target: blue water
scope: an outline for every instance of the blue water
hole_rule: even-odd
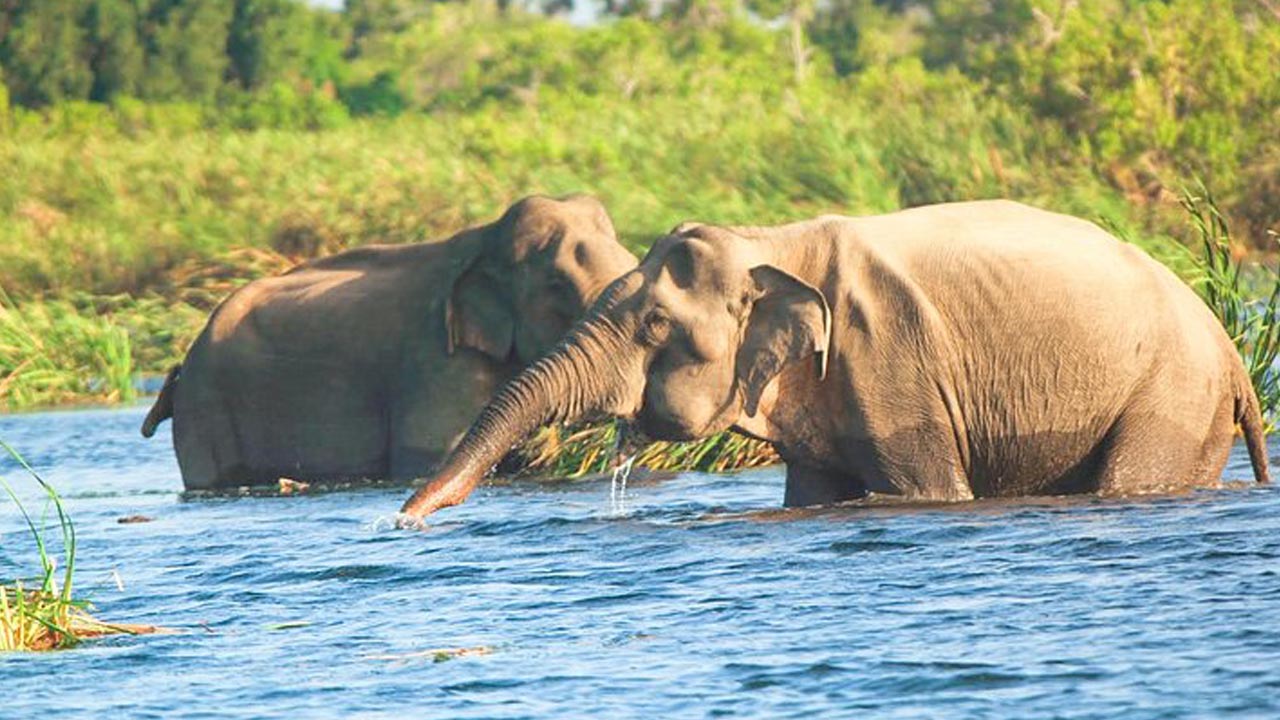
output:
[[[303,496],[184,500],[166,432],[147,442],[136,435],[143,409],[0,416],[0,432],[65,493],[80,536],[78,584],[106,619],[180,627],[180,635],[109,639],[57,654],[0,656],[0,717],[488,717],[1267,718],[1280,717],[1280,489],[1245,486],[1157,500],[979,503],[943,508],[869,508],[819,512],[776,512],[783,482],[779,469],[720,476],[697,474],[630,482],[624,513],[611,506],[609,481],[543,485],[520,483],[482,488],[467,504],[435,516],[428,532],[394,531],[386,522],[407,494],[405,489],[364,490]],[[33,551],[10,504],[0,514],[0,577],[30,571]],[[423,650],[486,647],[490,653],[437,662]],[[1246,455],[1237,447],[1226,476],[1249,478]],[[154,518],[145,524],[117,524],[134,513]],[[5,463],[5,478],[26,482]]]

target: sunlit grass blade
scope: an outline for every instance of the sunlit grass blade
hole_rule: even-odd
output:
[[[38,525],[27,510],[12,485],[0,477],[0,485],[18,509],[36,548],[41,569],[37,590],[27,590],[21,578],[14,578],[11,583],[0,582],[0,651],[56,649],[74,647],[82,638],[108,634],[154,632],[155,628],[105,623],[94,618],[88,613],[88,603],[72,597],[76,554],[76,531],[59,495],[14,448],[0,439],[0,445],[43,490],[56,515],[61,536],[62,580],[58,583],[56,558],[44,536],[43,522]]]

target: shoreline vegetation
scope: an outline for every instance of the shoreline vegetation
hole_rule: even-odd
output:
[[[103,622],[90,614],[91,604],[72,595],[76,555],[75,528],[58,494],[12,447],[0,440],[0,447],[27,472],[43,491],[56,516],[60,555],[45,534],[44,518],[48,516],[48,508],[42,514],[40,524],[28,513],[13,487],[6,479],[0,477],[0,486],[17,508],[25,523],[40,564],[40,576],[30,580],[0,578],[0,652],[57,650],[74,647],[86,639],[120,634],[133,635],[159,633],[165,630],[154,626]],[[62,566],[59,584],[59,559]]]
[[[607,3],[596,22],[577,28],[556,15],[558,5],[349,0],[339,12],[291,0],[213,0],[201,4],[152,0],[41,0],[0,10],[0,183],[0,411],[137,400],[137,377],[162,374],[180,359],[216,304],[238,286],[312,258],[371,243],[442,239],[530,193],[592,192],[606,204],[625,244],[636,252],[681,220],[763,225],[828,213],[863,214],[951,200],[1006,197],[1093,220],[1146,250],[1198,289],[1235,337],[1271,419],[1280,404],[1273,364],[1278,343],[1276,275],[1251,260],[1273,256],[1280,217],[1280,75],[1267,71],[1280,57],[1280,20],[1261,2],[1077,0],[836,0],[830,3],[706,0],[662,4]],[[546,429],[518,451],[512,472],[581,475],[606,469],[613,428]],[[661,469],[727,469],[772,461],[766,445],[719,435],[696,445],[652,446],[637,463]],[[1182,193],[1199,178],[1219,195]]]

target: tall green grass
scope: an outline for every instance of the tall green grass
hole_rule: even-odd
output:
[[[73,586],[77,549],[75,528],[56,490],[36,472],[18,452],[4,441],[0,441],[0,446],[40,488],[47,499],[46,511],[38,521],[29,513],[12,485],[0,476],[0,484],[22,517],[36,551],[40,572],[35,578],[0,580],[0,651],[32,651],[70,648],[76,646],[85,638],[113,634],[138,634],[156,632],[159,628],[101,622],[88,613],[90,604],[73,596]],[[47,508],[52,508],[58,536],[57,547],[46,537]]]
[[[65,299],[17,304],[0,289],[0,408],[17,409],[75,401],[128,402],[136,398],[133,381],[134,357],[130,337],[124,329],[96,313],[78,308]]]
[[[1238,247],[1233,241],[1230,224],[1211,194],[1201,184],[1197,191],[1184,191],[1181,202],[1199,239],[1199,255],[1193,257],[1197,273],[1191,282],[1227,331],[1241,356],[1264,413],[1268,434],[1275,429],[1280,408],[1280,371],[1275,364],[1280,352],[1280,272],[1264,263],[1248,266],[1234,254]]]
[[[0,651],[31,650],[70,647],[79,642],[74,627],[84,618],[83,605],[72,598],[72,589],[76,552],[76,539],[74,526],[65,511],[60,497],[53,487],[41,478],[11,446],[0,440],[0,446],[24,468],[45,493],[55,512],[61,537],[62,581],[58,582],[58,554],[52,552],[43,530],[29,514],[11,485],[1,477],[0,484],[18,509],[36,546],[41,572],[36,579],[25,586],[21,579],[14,579],[11,585],[0,584]]]
[[[188,262],[211,263],[236,248],[308,253],[366,244],[438,238],[497,215],[507,204],[528,193],[590,192],[602,197],[626,242],[638,251],[653,237],[688,219],[735,224],[780,222],[828,212],[873,213],[924,203],[985,197],[1010,197],[1082,216],[1107,215],[1140,228],[1171,226],[1161,209],[1136,207],[1088,167],[1063,161],[1042,139],[1053,132],[959,74],[933,76],[910,64],[876,71],[829,94],[817,87],[742,93],[726,78],[703,79],[708,87],[622,97],[543,92],[535,104],[483,104],[473,109],[354,122],[341,128],[307,133],[274,130],[161,132],[122,136],[90,128],[75,134],[0,134],[0,237],[0,285],[16,298],[65,297],[74,292],[170,294],[173,271]]]

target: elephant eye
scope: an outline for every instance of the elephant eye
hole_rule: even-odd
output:
[[[644,344],[651,347],[658,346],[666,341],[670,333],[671,325],[670,319],[664,313],[655,310],[647,315],[642,325],[640,341]]]

